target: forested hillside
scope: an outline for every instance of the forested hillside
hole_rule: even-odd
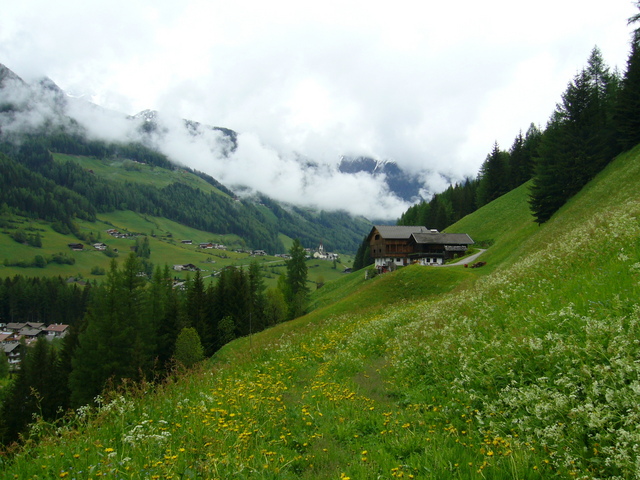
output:
[[[594,48],[584,68],[572,79],[543,130],[532,124],[524,136],[519,133],[508,151],[503,151],[496,142],[483,163],[476,179],[469,179],[433,196],[431,200],[411,207],[398,220],[398,225],[424,225],[441,230],[486,204],[527,181],[533,179],[530,189],[530,205],[537,222],[544,223],[619,153],[637,144],[640,139],[638,120],[640,116],[640,71],[639,32],[635,31],[625,73],[621,76],[607,66],[598,48]]]
[[[61,133],[51,136],[43,134],[23,136],[18,143],[3,142],[0,147],[4,154],[0,154],[0,202],[20,214],[53,222],[60,231],[74,232],[73,218],[80,218],[93,221],[98,213],[125,210],[167,218],[198,229],[219,234],[236,234],[244,239],[248,247],[259,248],[272,253],[282,253],[285,249],[278,237],[280,233],[300,239],[308,246],[316,246],[321,240],[331,250],[355,251],[360,237],[369,227],[367,220],[354,218],[343,212],[307,212],[298,208],[288,211],[275,202],[263,197],[259,206],[254,200],[237,198],[233,193],[206,174],[172,165],[166,157],[140,145],[114,145],[87,140],[80,136]],[[101,159],[105,161],[128,161],[130,169],[135,170],[137,162],[159,169],[176,170],[175,181],[163,186],[155,186],[151,178],[146,182],[114,181],[82,166],[82,162],[61,161],[56,155],[63,153]],[[212,187],[209,191],[190,185],[178,173],[196,175]]]

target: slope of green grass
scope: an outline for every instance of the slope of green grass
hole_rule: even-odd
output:
[[[491,246],[483,255],[482,260],[488,262],[487,270],[492,270],[494,266],[500,264],[517,252],[520,244],[534,233],[538,227],[528,208],[528,191],[530,182],[528,182],[506,194],[462,219],[446,229],[447,232],[458,233],[468,233],[476,243],[486,243]]]
[[[129,160],[115,159],[100,159],[89,157],[55,153],[53,158],[59,162],[67,162],[71,161],[77,163],[88,170],[92,170],[94,174],[116,182],[126,182],[150,185],[162,188],[176,182],[185,184],[193,188],[197,188],[207,193],[214,192],[225,196],[229,196],[197,176],[180,169],[170,170],[146,164],[133,162]]]
[[[254,261],[261,265],[266,287],[276,287],[279,274],[286,272],[284,259],[272,256],[254,257],[246,253],[239,253],[233,250],[244,248],[244,242],[237,235],[218,235],[194,229],[161,217],[140,214],[130,211],[117,211],[98,215],[97,222],[76,221],[81,233],[90,236],[119,252],[118,262],[127,256],[136,242],[136,237],[116,238],[105,232],[114,228],[123,233],[146,236],[149,240],[151,253],[150,261],[157,266],[184,264],[194,264],[202,270],[205,276],[229,266],[244,266]],[[97,267],[108,270],[112,258],[93,248],[91,242],[84,241],[84,251],[78,252],[71,251],[67,244],[80,242],[72,235],[63,235],[54,231],[49,223],[6,214],[0,218],[6,226],[0,230],[0,278],[18,275],[33,277],[50,276],[74,277],[100,281],[101,276],[91,274],[92,268]],[[309,288],[315,290],[318,282],[330,282],[343,276],[342,271],[353,263],[350,255],[342,255],[334,270],[332,261],[312,260],[307,261],[309,272]],[[11,263],[21,261],[32,262],[36,255],[47,257],[60,252],[76,261],[72,265],[51,263],[44,268],[31,267],[5,266],[1,263],[6,259]],[[40,233],[43,247],[37,248],[15,242],[10,235],[19,229],[31,234]],[[227,246],[227,250],[199,249],[198,244],[210,242]],[[175,277],[186,278],[187,272],[174,272]],[[181,240],[191,240],[193,244],[183,244]]]
[[[636,304],[640,293],[640,152],[636,151],[619,158],[541,228],[520,220],[528,215],[522,201],[500,206],[505,198],[465,219],[460,231],[495,240],[486,254],[492,267],[473,271],[459,267],[410,267],[366,281],[361,275],[346,276],[316,297],[317,308],[309,315],[228,344],[197,371],[175,377],[171,383],[102,398],[88,417],[84,410],[72,418],[70,426],[55,430],[38,423],[37,432],[51,431],[3,465],[0,478],[257,478],[261,479],[478,478],[506,479],[583,478],[637,478],[640,414],[640,310]],[[511,197],[526,198],[520,189]],[[495,220],[495,231],[486,225]]]

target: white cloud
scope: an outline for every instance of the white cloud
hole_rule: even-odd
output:
[[[213,125],[231,128],[244,134],[235,162],[249,167],[251,159],[261,159],[255,170],[288,199],[300,194],[307,201],[330,206],[336,197],[357,205],[372,203],[374,184],[352,185],[334,174],[322,174],[323,182],[302,177],[292,160],[275,157],[266,144],[280,152],[295,152],[321,162],[336,163],[343,153],[392,159],[409,171],[429,170],[457,178],[475,174],[495,141],[508,149],[519,130],[525,131],[532,121],[543,127],[570,79],[585,63],[593,46],[599,45],[608,64],[624,70],[631,29],[625,21],[638,11],[631,0],[582,0],[523,2],[500,0],[447,2],[355,0],[321,2],[189,0],[184,2],[115,0],[107,2],[25,0],[4,5],[0,23],[0,61],[24,77],[45,73],[68,92],[87,95],[103,106],[130,114],[148,108]],[[239,180],[231,162],[217,166],[203,157],[199,162],[225,179]],[[278,182],[283,168],[291,168],[288,185]],[[360,189],[356,201],[351,197],[343,191]],[[180,156],[179,142],[167,147]],[[181,156],[200,159],[198,152]]]

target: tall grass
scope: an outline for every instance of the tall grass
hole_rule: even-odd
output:
[[[519,479],[530,478],[635,478],[640,476],[640,362],[640,215],[638,158],[635,153],[622,157],[546,225],[534,228],[526,235],[506,229],[495,234],[492,249],[510,248],[494,254],[490,274],[457,268],[410,267],[366,282],[353,276],[341,280],[341,288],[327,291],[312,314],[231,343],[193,373],[179,374],[161,386],[144,385],[100,397],[94,406],[75,412],[64,427],[36,423],[32,433],[36,439],[3,463],[0,478],[258,478],[262,479],[465,478]]]

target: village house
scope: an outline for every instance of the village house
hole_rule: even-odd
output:
[[[9,341],[0,344],[1,351],[7,356],[8,361],[10,370],[15,370],[19,368],[19,367],[24,349],[24,345],[17,341]]]
[[[27,342],[36,340],[40,336],[47,335],[42,329],[25,327],[25,328],[21,329],[19,333],[20,336],[25,338]]]
[[[47,339],[57,338],[61,338],[65,337],[69,329],[69,325],[63,324],[51,324],[42,330],[47,334]]]
[[[201,270],[195,265],[193,264],[185,264],[183,265],[174,265],[173,268],[176,271],[191,271],[193,272]]]
[[[76,251],[81,251],[84,249],[84,245],[81,243],[71,243],[67,245],[71,250]]]
[[[107,245],[103,243],[97,243],[93,244],[93,246],[96,250],[103,251],[107,249]]]
[[[450,259],[463,255],[474,241],[466,234],[441,233],[434,229],[429,229],[423,226],[388,226],[380,225],[373,227],[367,239],[369,244],[370,254],[374,261],[376,268],[381,272],[395,269],[396,267],[416,263],[424,265],[440,265]]]

